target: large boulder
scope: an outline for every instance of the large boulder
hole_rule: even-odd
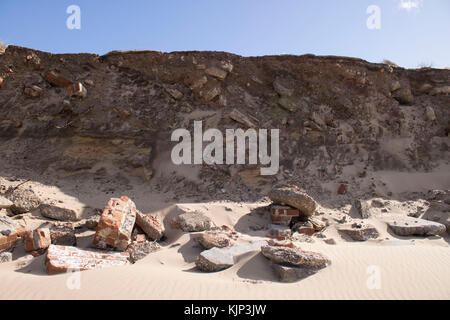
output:
[[[446,231],[446,226],[440,223],[435,222],[422,219],[405,217],[398,217],[386,220],[386,222],[390,228],[396,235],[403,236],[427,236],[440,235]]]
[[[273,188],[269,194],[269,197],[274,203],[282,205],[288,205],[295,208],[299,209],[301,214],[307,216],[311,216],[316,209],[317,205],[314,199],[310,196],[303,190],[294,185],[287,185]]]
[[[80,249],[75,247],[65,246],[50,245],[47,251],[46,260],[45,264],[49,275],[64,273],[71,271],[79,271],[96,269],[109,267],[122,266],[128,263],[129,254],[126,252],[110,252],[92,249]]]
[[[126,196],[122,196],[121,198],[111,198],[108,203],[103,212],[97,227],[93,242],[94,246],[104,249],[108,247],[112,247],[121,251],[125,251],[131,242],[131,237],[136,218],[137,211],[134,202]]]
[[[175,223],[176,227],[186,232],[199,232],[203,231],[208,230],[213,227],[213,223],[210,218],[199,212],[190,212],[181,214],[176,218]]]
[[[261,247],[268,243],[265,241],[260,241],[249,244],[241,245],[225,248],[219,248],[215,247],[211,249],[202,252],[199,256],[196,262],[196,266],[201,270],[207,272],[214,272],[226,269],[234,265],[235,259],[239,256],[250,252],[259,251]]]

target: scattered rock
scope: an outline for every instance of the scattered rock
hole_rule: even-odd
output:
[[[298,267],[288,266],[277,264],[272,262],[271,265],[280,282],[290,283],[298,281],[306,278],[312,275],[317,273],[321,268],[316,268]]]
[[[265,241],[254,242],[254,243],[236,246],[225,248],[217,248],[215,247],[211,249],[203,251],[199,256],[196,262],[196,266],[201,270],[207,272],[214,272],[226,269],[234,265],[236,258],[241,255],[252,252],[260,250],[261,247],[268,243]]]
[[[425,110],[425,115],[428,121],[436,121],[436,115],[433,108],[429,106],[427,106]]]
[[[312,236],[316,231],[312,223],[308,221],[309,222],[300,222],[296,223],[293,227],[293,230],[301,234],[306,234],[304,235]]]
[[[41,204],[39,207],[40,212],[42,216],[56,220],[65,221],[77,221],[81,220],[82,212],[81,210],[76,210],[59,206],[48,204]]]
[[[65,223],[57,222],[50,225],[50,231],[51,243],[55,245],[76,246],[77,240],[75,232],[75,228],[74,224],[69,222]]]
[[[283,205],[288,205],[295,208],[299,209],[302,215],[311,216],[314,212],[317,205],[313,198],[311,197],[303,190],[294,185],[286,185],[288,186],[276,187],[269,193],[269,198],[275,203]]]
[[[371,225],[367,224],[359,223],[352,223],[354,224],[343,225],[338,227],[338,231],[339,231],[347,235],[356,241],[366,241],[370,239],[374,239],[378,238],[379,234],[379,233],[376,228]]]
[[[220,66],[221,68],[229,73],[231,73],[232,72],[234,67],[232,63],[228,61],[221,61]]]
[[[153,215],[150,214],[144,215],[143,214],[138,212],[136,216],[136,223],[145,233],[151,240],[156,241],[160,240],[163,236],[165,231],[163,224]]]
[[[203,233],[196,237],[195,238],[195,239],[202,247],[206,249],[210,249],[214,247],[221,248],[229,247],[231,244],[231,239],[230,235],[223,231],[217,230],[210,230],[212,231],[207,231]]]
[[[284,240],[280,241],[280,240],[271,239],[268,241],[268,245],[271,246],[277,246],[284,247],[295,248],[295,246],[293,242],[289,240]]]
[[[310,217],[309,220],[309,221],[312,225],[315,231],[321,231],[326,228],[326,223],[318,218],[314,217]]]
[[[221,94],[221,90],[220,87],[213,87],[208,90],[202,93],[203,98],[207,101],[211,101],[215,98]]]
[[[92,249],[80,249],[75,247],[65,246],[50,245],[47,251],[46,262],[45,262],[48,274],[51,275],[73,271],[79,271],[96,269],[126,265],[128,263],[129,255],[127,252],[110,252]]]
[[[255,118],[247,115],[240,111],[236,109],[233,109],[231,113],[230,112],[229,117],[239,123],[240,123],[249,128],[257,128],[259,125],[259,121]]]
[[[299,248],[294,248],[274,246],[267,246],[262,246],[261,251],[263,255],[274,263],[283,265],[287,266],[291,266],[311,268],[323,268],[332,263],[328,258],[320,253],[304,251]]]
[[[68,97],[71,98],[75,97],[78,98],[86,98],[87,96],[87,90],[80,81],[68,87],[67,86]]]
[[[176,218],[175,223],[178,228],[186,232],[199,232],[207,230],[212,228],[213,224],[210,218],[199,212],[189,212],[181,214]]]
[[[0,252],[0,264],[3,263],[7,263],[12,261],[13,260],[12,255],[12,253],[10,252]]]
[[[35,85],[34,85],[30,87],[25,87],[24,92],[24,94],[30,97],[35,98],[41,97],[43,94],[43,90],[39,87]]]
[[[134,202],[126,196],[122,196],[121,198],[111,198],[108,203],[103,212],[97,227],[93,242],[94,246],[104,249],[108,247],[112,247],[124,252],[131,241],[131,237],[136,218],[137,211]]]
[[[205,72],[208,75],[216,78],[220,80],[224,80],[226,77],[228,73],[225,71],[221,69],[214,67],[213,67],[206,69]]]
[[[166,88],[166,90],[175,100],[179,100],[183,97],[183,93],[176,89],[172,88]]]
[[[275,90],[280,96],[284,96],[289,97],[293,95],[295,89],[294,84],[291,80],[287,79],[283,79],[279,77],[277,77],[273,83],[273,86]]]
[[[363,200],[357,200],[354,202],[354,206],[359,215],[364,219],[368,219],[371,215],[370,208],[370,204]]]
[[[74,83],[58,73],[53,71],[47,74],[46,79],[48,82],[54,86],[64,88],[66,88],[72,85]]]
[[[396,235],[403,236],[427,236],[440,235],[446,231],[446,227],[443,224],[422,219],[413,218],[407,217],[400,217],[396,218],[392,218],[386,222],[391,229]]]
[[[414,102],[414,97],[409,87],[404,87],[406,88],[401,88],[397,90],[392,93],[392,97],[400,103],[400,104],[405,105],[412,105]]]
[[[334,239],[330,238],[322,240],[327,244],[331,245],[335,245],[336,243],[336,241]]]
[[[437,87],[432,89],[429,94],[434,96],[435,95],[446,95],[450,94],[450,86],[444,86],[442,87]]]
[[[20,214],[32,211],[39,207],[41,201],[37,195],[36,195],[32,189],[26,188],[24,186],[20,186],[17,188],[9,188],[5,194],[5,197],[9,199],[14,204],[10,208],[14,214]]]
[[[270,237],[279,240],[285,240],[290,238],[292,234],[292,230],[287,226],[278,225],[274,224],[270,224],[268,227],[268,237]]]
[[[134,263],[144,258],[151,253],[158,251],[161,247],[160,246],[157,242],[151,241],[145,241],[143,242],[134,242],[130,244],[127,250],[130,256],[129,260],[133,263]]]
[[[86,228],[90,229],[91,230],[95,230],[97,227],[101,217],[100,215],[95,215],[86,219],[85,224]]]

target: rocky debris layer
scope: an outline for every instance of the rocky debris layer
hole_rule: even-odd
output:
[[[151,253],[158,251],[161,247],[157,242],[151,241],[146,241],[146,240],[142,242],[134,242],[128,246],[127,252],[129,253],[131,262],[134,263],[144,258]]]
[[[307,216],[313,215],[317,205],[313,198],[311,197],[303,190],[294,185],[286,185],[288,186],[274,187],[269,194],[269,198],[276,204],[284,205],[288,205],[297,209],[300,210],[301,214]]]
[[[237,240],[237,233],[228,231],[219,229],[215,230],[207,231],[201,234],[196,236],[195,239],[203,248],[208,249],[215,247],[219,248],[223,248],[231,246],[233,240]]]
[[[115,198],[110,199],[103,212],[97,227],[93,242],[94,246],[105,249],[105,248],[110,247],[116,248],[117,250],[124,251],[131,242],[131,236],[135,222],[137,213],[135,205],[133,201],[127,197],[123,196],[119,199]]]
[[[199,232],[207,230],[213,227],[213,223],[210,218],[202,213],[198,212],[188,212],[179,215],[175,220],[175,226],[185,232]]]
[[[446,230],[445,225],[435,222],[416,218],[398,217],[386,221],[391,230],[397,235],[402,236],[426,236],[439,235],[443,234]]]
[[[3,263],[7,263],[12,261],[12,253],[10,252],[0,252],[0,264]]]
[[[12,247],[20,240],[21,240],[26,230],[15,221],[7,216],[0,215],[0,250],[8,249]]]
[[[79,271],[96,269],[109,267],[122,266],[128,263],[129,254],[126,252],[110,252],[92,249],[80,249],[75,247],[65,246],[50,245],[47,251],[46,262],[45,262],[48,274],[51,275],[73,271]]]
[[[80,210],[75,210],[70,208],[66,208],[59,206],[48,204],[41,204],[39,207],[42,216],[53,219],[63,221],[77,221],[81,220],[82,216],[82,211]]]
[[[208,272],[214,272],[223,270],[229,268],[235,264],[235,259],[239,256],[250,252],[259,251],[261,247],[268,243],[265,241],[260,241],[249,244],[234,246],[226,248],[214,248],[207,250],[203,251],[199,256],[195,263],[198,268],[203,271]]]
[[[16,187],[12,187],[7,190],[4,196],[9,199],[13,204],[10,208],[14,214],[21,214],[32,211],[38,208],[41,203],[41,199],[36,195],[32,189],[27,188],[23,185]]]
[[[136,225],[140,227],[151,240],[156,241],[160,240],[163,236],[165,231],[163,224],[153,215],[149,214],[145,215],[139,212],[137,212],[136,221]]]
[[[369,224],[361,223],[355,223],[351,224],[343,225],[338,227],[338,231],[349,236],[352,239],[356,241],[366,241],[370,239],[375,239],[379,237],[379,233],[376,228]]]
[[[51,241],[50,230],[47,228],[40,228],[33,230],[28,231],[25,233],[24,242],[25,248],[28,252],[32,252],[36,251],[42,253],[42,251],[46,249],[51,245]]]

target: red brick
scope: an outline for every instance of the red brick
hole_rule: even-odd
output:
[[[25,229],[19,225],[16,221],[6,216],[0,216],[0,250],[8,249],[14,246],[19,239],[20,241],[25,231]]]
[[[341,195],[345,194],[346,192],[346,185],[342,184],[341,184],[338,189],[338,194]]]
[[[147,235],[150,239],[156,241],[160,240],[163,236],[165,230],[163,224],[154,216],[150,214],[144,215],[138,212],[137,215],[136,219],[136,223]]]
[[[127,197],[123,196],[124,197],[110,199],[103,212],[97,227],[93,242],[94,246],[104,249],[108,247],[112,247],[124,252],[131,242],[132,232],[136,219],[137,211],[134,202]]]
[[[282,215],[295,216],[299,216],[300,214],[299,210],[291,207],[285,206],[272,206],[271,209],[271,214],[274,215]]]
[[[51,242],[50,231],[48,228],[42,228],[34,230],[28,231],[27,231],[24,239],[25,249],[29,252],[45,249],[50,246]]]
[[[51,84],[55,86],[65,88],[73,84],[73,82],[67,79],[56,72],[52,71],[47,74],[46,80]]]
[[[75,271],[79,270],[79,271],[126,265],[128,263],[129,255],[127,252],[108,252],[92,249],[80,249],[75,247],[65,246],[50,245],[47,251],[46,260],[46,266],[48,274],[50,275],[68,272],[70,270]]]

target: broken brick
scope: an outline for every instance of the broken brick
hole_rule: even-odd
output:
[[[93,242],[94,245],[100,248],[107,248],[108,246],[113,247],[121,251],[125,251],[127,247],[131,242],[131,238],[134,225],[135,224],[137,211],[134,202],[126,196],[122,196],[121,198],[111,198],[108,203],[103,212],[97,227]]]
[[[50,245],[47,251],[46,262],[45,262],[48,274],[51,275],[68,272],[69,271],[79,271],[126,265],[128,262],[129,254],[126,252],[108,252],[92,249],[81,249],[69,246],[64,246]]]
[[[21,240],[26,230],[18,224],[18,223],[7,216],[0,215],[0,250],[8,249],[14,246],[17,241]]]
[[[145,215],[141,213],[137,212],[136,219],[136,223],[145,233],[151,240],[156,241],[160,240],[163,236],[165,230],[163,224],[153,215],[149,214]]]
[[[42,228],[38,229],[26,231],[24,241],[26,251],[30,252],[48,248],[51,244],[50,231],[48,228]]]

